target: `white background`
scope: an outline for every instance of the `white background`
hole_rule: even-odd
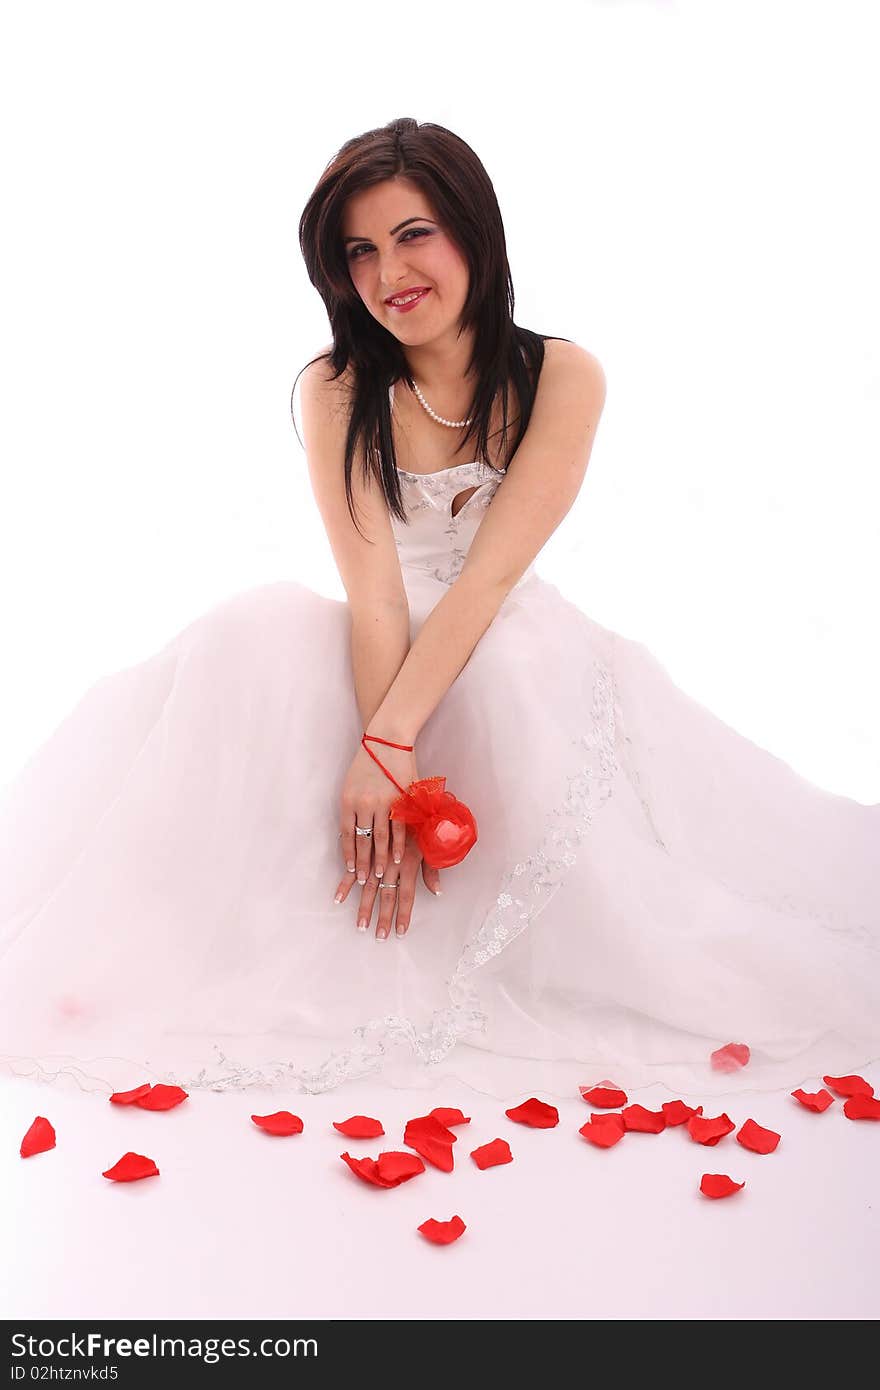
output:
[[[299,215],[323,168],[346,138],[405,114],[450,127],[475,149],[491,175],[504,216],[520,325],[578,341],[601,359],[608,381],[608,399],[583,491],[537,567],[597,621],[648,644],[680,686],[815,783],[866,802],[880,801],[877,628],[880,407],[880,229],[876,207],[878,11],[870,3],[726,3],[432,4],[166,3],[44,3],[4,5],[0,75],[4,216],[0,225],[3,683],[0,687],[0,785],[8,781],[94,680],[148,656],[200,613],[239,589],[287,577],[341,599],[344,595],[310,491],[304,454],[289,419],[289,391],[299,369],[330,337],[322,303],[308,281],[296,241]]]

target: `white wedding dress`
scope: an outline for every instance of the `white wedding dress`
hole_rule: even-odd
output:
[[[332,901],[343,867],[337,831],[341,787],[362,732],[354,693],[348,607],[294,582],[273,583],[241,593],[198,617],[151,658],[99,680],[21,770],[0,809],[0,1066],[4,1071],[107,1092],[152,1080],[223,1089],[268,1085],[320,1092],[367,1074],[418,1088],[454,1078],[496,1097],[569,1095],[604,1078],[629,1088],[657,1082],[682,1095],[799,1086],[880,1060],[880,809],[818,789],[687,696],[645,646],[600,626],[530,568],[511,593],[415,743],[421,775],[439,774],[475,814],[480,839],[461,865],[441,872],[442,897],[433,897],[419,877],[411,930],[383,941],[354,927],[359,889],[341,906]],[[400,472],[410,525],[393,522],[410,607],[412,636],[455,578],[504,474],[470,462],[426,476]],[[713,1071],[709,1053],[730,1041],[749,1045],[752,1060],[735,1074]]]

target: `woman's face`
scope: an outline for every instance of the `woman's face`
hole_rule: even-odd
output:
[[[346,202],[342,222],[344,248],[352,283],[371,315],[405,345],[419,346],[432,341],[453,329],[456,334],[469,287],[468,263],[437,218],[425,195],[407,178],[399,176],[351,196]],[[414,289],[428,290],[410,309],[402,311],[387,302],[390,297],[401,296]]]

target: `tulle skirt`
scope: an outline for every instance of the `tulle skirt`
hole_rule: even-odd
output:
[[[604,1078],[630,1088],[660,1082],[680,1096],[797,1086],[880,1059],[880,809],[817,788],[682,692],[645,646],[602,627],[535,574],[509,597],[415,743],[421,775],[440,774],[475,814],[480,839],[462,863],[441,873],[442,896],[431,895],[419,876],[410,930],[383,941],[354,928],[360,889],[338,906],[332,898],[344,868],[338,832],[341,789],[362,732],[354,694],[348,607],[289,581],[240,593],[197,618],[150,658],[99,680],[17,775],[0,810],[0,1068],[108,1094],[150,1080],[217,1089],[283,1087],[319,1093],[366,1074],[414,1088],[456,1080],[495,1097],[569,1095]],[[445,588],[425,573],[407,572],[413,637]],[[709,1055],[730,1041],[748,1045],[751,1060],[735,1073],[714,1070]]]

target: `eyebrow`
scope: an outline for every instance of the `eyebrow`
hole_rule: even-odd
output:
[[[437,225],[430,218],[414,216],[409,218],[398,224],[390,230],[389,234],[394,235],[405,226],[412,222],[421,221],[431,222],[433,225]],[[369,241],[369,238],[361,236],[348,236],[342,239],[344,243],[355,241]]]

